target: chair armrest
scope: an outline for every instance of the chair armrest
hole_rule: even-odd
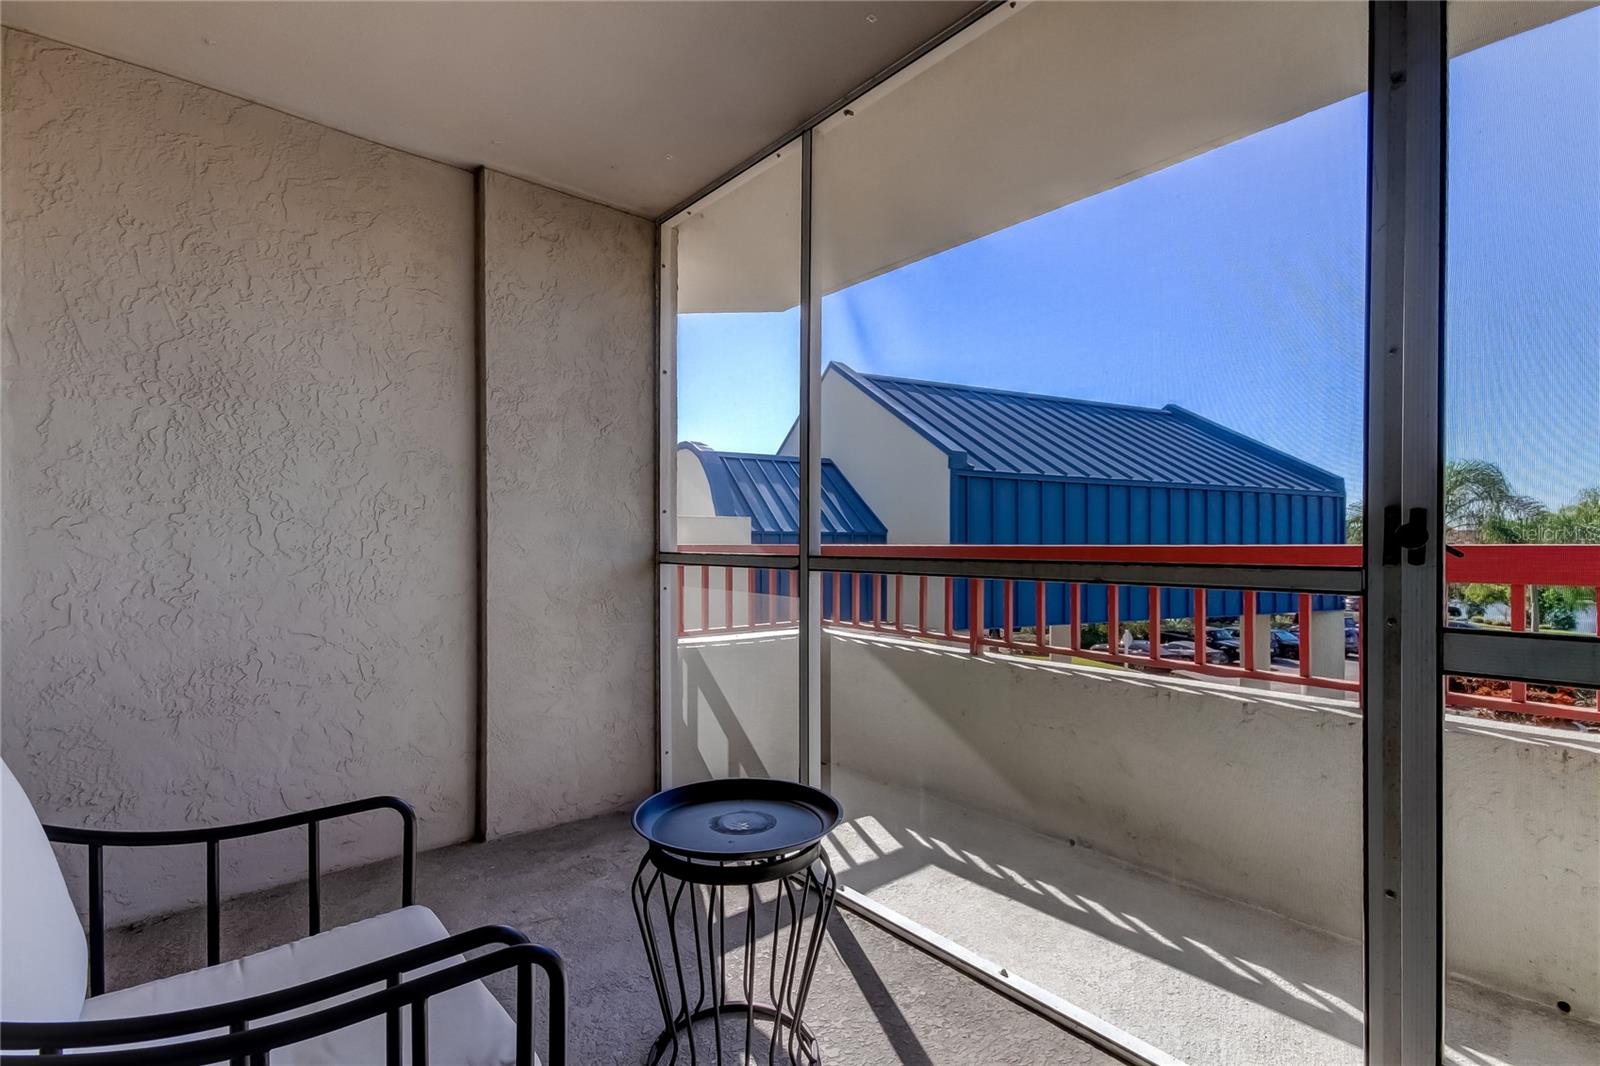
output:
[[[391,981],[389,987],[346,1002],[253,1029],[245,1027],[249,1017],[235,1014],[212,1022],[207,1028],[230,1027],[231,1033],[160,1046],[73,1054],[67,1061],[81,1066],[199,1066],[224,1061],[237,1061],[329,1033],[377,1016],[387,1016],[386,1053],[389,1062],[400,1062],[400,1008],[410,1007],[414,1063],[423,1061],[417,1046],[426,1047],[426,999],[497,972],[517,970],[516,1056],[519,1066],[531,1066],[533,1059],[533,968],[545,971],[549,984],[549,1066],[565,1066],[567,992],[563,963],[556,951],[523,941],[409,980]],[[46,1048],[39,1056],[1,1056],[5,1061],[36,1062],[58,1058],[67,1048],[103,1045],[109,1040],[88,1033],[91,1028],[143,1021],[159,1024],[165,1019],[185,1017],[184,1031],[194,1031],[188,1022],[201,1013],[251,1004],[258,1008],[273,996],[286,997],[272,1009],[279,1013],[290,999],[303,1003],[335,993],[321,987],[323,982],[355,981],[355,988],[393,971],[394,962],[413,954],[408,952],[339,975],[235,1003],[138,1019],[114,1019],[103,1022],[53,1023],[7,1023],[3,1029],[5,1049]],[[426,947],[441,948],[449,941],[505,932],[505,927],[486,927]],[[157,1032],[122,1033],[117,1039],[132,1041],[160,1038]],[[315,985],[320,994],[308,1000],[300,998]],[[367,974],[374,966],[383,972]]]
[[[309,924],[311,934],[320,933],[320,822],[375,810],[394,810],[402,822],[402,907],[415,903],[416,816],[412,806],[395,796],[374,796],[247,822],[173,830],[115,830],[43,825],[47,838],[53,842],[88,848],[90,992],[97,995],[104,992],[104,912],[103,849],[107,847],[153,847],[205,845],[207,864],[207,960],[212,966],[220,961],[220,842],[229,840],[307,826],[307,853]]]

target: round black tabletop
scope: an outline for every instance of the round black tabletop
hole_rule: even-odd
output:
[[[692,858],[729,862],[765,859],[796,852],[820,841],[842,819],[842,807],[836,799],[824,791],[796,782],[756,778],[729,778],[697,782],[660,792],[643,801],[633,814],[634,829],[649,842],[669,852]]]

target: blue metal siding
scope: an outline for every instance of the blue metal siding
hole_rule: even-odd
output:
[[[1342,478],[1174,405],[1155,409],[862,374],[835,362],[827,372],[838,373],[945,454],[950,465],[950,542],[954,544],[1294,544],[1344,542],[1344,487]],[[717,453],[697,445],[684,445],[700,453],[711,481],[717,514],[749,514],[756,543],[797,543],[798,469],[794,457]],[[884,543],[888,537],[882,523],[829,460],[823,460],[822,540],[826,543]],[[885,604],[869,602],[867,576],[841,585],[840,614],[870,621]],[[1145,588],[1120,588],[1120,617],[1144,621],[1149,609]],[[1106,588],[1086,587],[1081,620],[1089,624],[1106,621]],[[1017,625],[1034,625],[1034,585],[1018,583],[1014,618]],[[990,581],[985,586],[985,625],[998,629],[1003,599],[1002,582]],[[1237,615],[1243,607],[1239,592],[1214,591],[1207,597],[1210,614]],[[1162,616],[1183,617],[1192,609],[1190,591],[1163,590]],[[1047,622],[1067,621],[1066,587],[1057,585],[1047,589]],[[1260,597],[1260,610],[1273,613],[1293,611],[1297,598],[1283,592]],[[966,627],[966,582],[957,582],[956,621]],[[832,579],[823,581],[823,611],[834,614]],[[1328,595],[1315,600],[1317,610],[1342,608],[1342,600]],[[775,579],[775,592],[788,595],[789,574]],[[766,572],[758,575],[758,591],[765,591]]]
[[[829,366],[946,454],[952,471],[950,537],[952,544],[1137,544],[1342,543],[1344,539],[1344,484],[1338,476],[1176,405],[1155,409],[860,373],[836,361]],[[1144,620],[1149,608],[1144,588],[1121,587],[1119,605],[1123,620]],[[1107,590],[1087,586],[1083,603],[1085,623],[1105,622]],[[1207,610],[1216,615],[1237,615],[1243,607],[1240,592],[1210,592]],[[1191,611],[1192,594],[1184,590],[1163,590],[1162,615],[1179,618]],[[1032,626],[1035,600],[1031,583],[1020,583],[1016,592],[1015,623]],[[999,627],[1003,585],[993,580],[985,588],[986,625]],[[1047,622],[1066,622],[1065,587],[1047,588]],[[1295,596],[1275,592],[1260,596],[1260,610],[1278,614],[1295,609]],[[966,582],[959,582],[956,615],[965,627]],[[1314,602],[1318,610],[1343,607],[1338,597],[1324,596]]]
[[[1343,495],[1116,484],[1068,483],[1059,480],[951,472],[952,544],[1273,544],[1344,543],[1345,537]],[[1148,619],[1148,593],[1144,587],[1120,586],[1119,613],[1124,622]],[[1106,622],[1107,588],[1084,586],[1081,620],[1085,625]],[[1014,625],[1033,626],[1035,619],[1035,594],[1032,582],[1019,582],[1014,597]],[[1207,598],[1208,615],[1239,615],[1244,605],[1239,591],[1210,591]],[[1192,593],[1181,588],[1162,591],[1162,615],[1166,618],[1187,617],[1192,611]],[[1066,586],[1051,584],[1046,589],[1046,623],[1063,625],[1068,619]],[[989,580],[984,590],[986,628],[1002,626],[1003,585]],[[1261,593],[1258,603],[1262,613],[1290,613],[1298,608],[1292,593]],[[956,590],[955,614],[958,627],[966,627],[967,582],[959,581]],[[1317,596],[1315,610],[1342,610],[1344,601],[1338,596]]]

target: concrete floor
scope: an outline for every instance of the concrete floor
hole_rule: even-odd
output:
[[[831,786],[851,817],[830,842],[841,883],[1193,1066],[1281,1065],[1358,1066],[1362,1061],[1362,967],[1360,943],[1170,881],[1082,847],[1036,833],[999,818],[885,785],[835,766]],[[1454,1066],[1592,1066],[1600,1062],[1600,1029],[1556,1010],[1452,979],[1446,987],[1446,1061]]]
[[[853,815],[830,844],[841,882],[1158,1048],[1192,1064],[1356,1066],[1361,1062],[1361,967],[1359,944],[1171,881],[993,817],[836,770],[832,784]],[[480,845],[458,845],[419,858],[418,895],[454,931],[488,923],[512,924],[564,954],[572,991],[571,1062],[637,1064],[660,1026],[627,894],[641,849],[625,818],[619,814]],[[835,915],[806,1013],[831,1064],[1105,1065],[1112,1059],[853,916]],[[1447,988],[1446,1061],[1454,1066],[1589,1066],[1600,1064],[1600,1028],[1560,1015],[1552,1009],[1453,980]],[[112,989],[204,964],[203,917],[194,911],[118,929],[108,939],[108,975]],[[304,885],[231,899],[223,910],[223,952],[230,958],[304,934]],[[324,925],[354,920],[398,904],[398,863],[386,862],[324,877]],[[510,1009],[510,983],[490,983]]]
[[[454,932],[489,923],[511,924],[561,952],[567,963],[572,1005],[570,1060],[576,1066],[638,1063],[661,1026],[627,891],[642,849],[624,816],[608,816],[482,845],[460,845],[426,853],[419,858],[418,896]],[[829,1063],[856,1066],[899,1063],[915,1066],[1104,1066],[1114,1060],[854,917],[834,917],[806,1013]],[[115,989],[204,964],[203,914],[191,911],[119,929],[108,936],[108,986]],[[232,957],[304,935],[305,886],[299,885],[232,899],[223,908],[223,955]],[[389,862],[324,876],[322,890],[325,928],[398,906],[398,863]],[[491,981],[491,986],[511,1010],[511,985]]]

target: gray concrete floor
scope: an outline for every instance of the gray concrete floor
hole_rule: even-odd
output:
[[[853,816],[830,844],[842,883],[1194,1066],[1268,1064],[1356,1065],[1361,1062],[1361,967],[1359,944],[1195,889],[983,814],[836,770],[833,785]],[[572,1063],[638,1063],[660,1025],[627,892],[641,849],[624,816],[608,816],[482,845],[459,845],[424,854],[419,860],[418,895],[456,932],[489,922],[514,925],[564,954],[572,990]],[[1104,1065],[1112,1059],[853,916],[835,915],[806,1014],[832,1064]],[[1454,1066],[1593,1066],[1600,1063],[1600,1028],[1557,1014],[1554,1009],[1453,980],[1447,988],[1446,1061]],[[119,929],[108,938],[109,984],[113,989],[204,964],[203,916],[192,911]],[[223,956],[232,957],[304,935],[305,889],[300,884],[230,900],[223,911]],[[325,927],[398,905],[398,863],[389,862],[327,875],[322,886]],[[493,989],[511,1009],[510,983],[490,981]]]
[[[831,785],[851,816],[829,843],[842,883],[1193,1066],[1358,1066],[1362,1061],[1362,963],[1359,943],[1176,882],[982,812],[883,784],[835,765]],[[1446,1062],[1458,1066],[1593,1066],[1600,1063],[1600,1027],[1561,1014],[1553,1004],[1537,1004],[1453,979],[1446,989]]]
[[[660,1026],[627,890],[642,849],[624,816],[607,816],[481,845],[460,845],[429,852],[419,858],[418,897],[454,932],[489,923],[512,925],[563,953],[572,990],[571,1061],[578,1066],[638,1063]],[[826,1061],[843,1066],[890,1064],[971,1066],[1105,1066],[1112,1059],[866,923],[845,915],[834,917],[805,1016],[820,1039]],[[203,914],[191,911],[118,929],[108,937],[108,986],[115,989],[205,964]],[[223,909],[223,955],[231,958],[305,934],[305,888],[298,885],[231,899]],[[327,875],[322,882],[325,928],[398,906],[398,863],[389,862]],[[491,981],[495,993],[512,1009],[510,983]]]

